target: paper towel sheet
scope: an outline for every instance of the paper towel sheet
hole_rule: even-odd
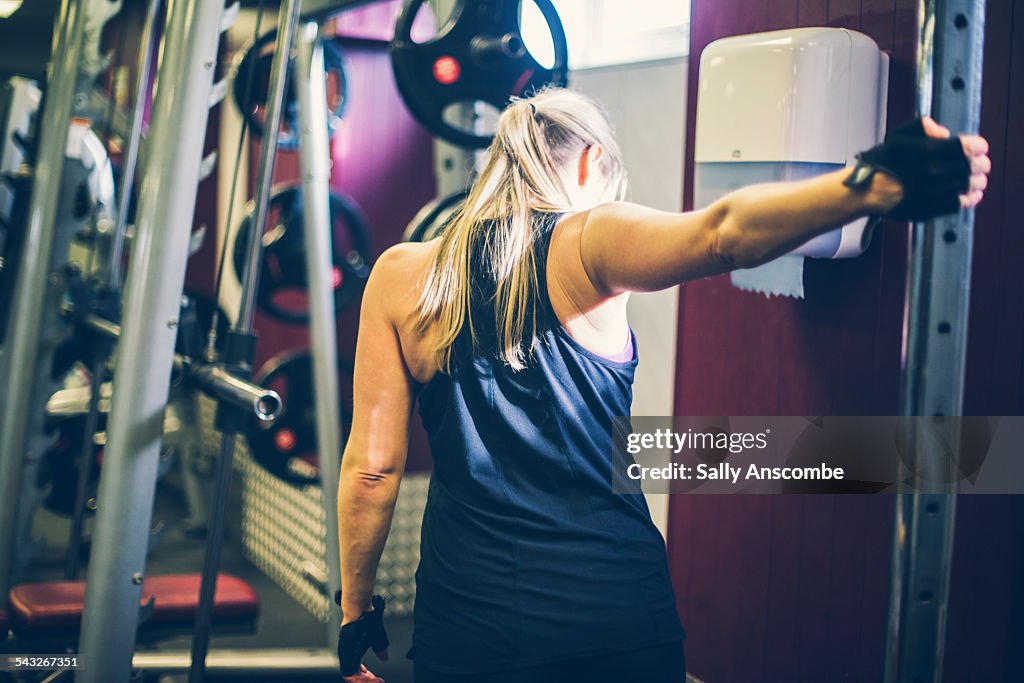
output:
[[[803,274],[804,264],[804,257],[794,256],[784,256],[756,268],[738,270],[731,272],[731,280],[734,286],[742,290],[756,292],[771,296],[787,296],[800,299],[804,298]]]

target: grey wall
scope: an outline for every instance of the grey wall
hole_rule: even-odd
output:
[[[630,201],[667,211],[681,211],[682,205],[687,66],[686,57],[574,71],[571,75],[570,86],[595,98],[605,106],[615,126],[631,183]],[[633,415],[671,415],[673,411],[678,303],[678,287],[663,292],[632,295],[629,307],[630,323],[636,334],[640,360],[634,390]],[[668,496],[650,495],[648,501],[654,519],[664,534],[667,524]]]

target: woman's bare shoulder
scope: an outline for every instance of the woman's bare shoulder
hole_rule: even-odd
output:
[[[422,292],[423,285],[437,249],[437,240],[425,243],[399,243],[388,248],[380,255],[374,264],[363,297],[363,307],[372,306],[376,311],[385,312],[387,317],[397,325],[406,322],[413,313]]]
[[[409,267],[419,263],[426,264],[436,249],[437,239],[429,242],[401,242],[387,248],[378,258],[375,264],[375,268],[382,266],[387,269]]]
[[[422,384],[428,382],[434,373],[430,331],[424,333],[416,323],[416,310],[427,274],[432,264],[438,244],[437,240],[425,243],[401,243],[388,248],[377,260],[373,268],[363,297],[361,317],[383,317],[398,336],[405,365],[414,380]]]
[[[386,249],[378,258],[372,268],[367,289],[391,298],[413,290],[418,295],[422,286],[422,280],[432,262],[437,246],[437,240],[424,243],[405,242],[396,244]]]

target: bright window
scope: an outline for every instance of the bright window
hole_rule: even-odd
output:
[[[566,33],[571,69],[577,69],[687,55],[688,49],[690,0],[552,0],[559,14]],[[542,15],[533,2],[524,2],[522,29],[524,39],[532,54],[543,64],[550,64],[553,57],[549,33]]]
[[[20,8],[22,4],[22,0],[0,0],[0,18],[7,18]]]

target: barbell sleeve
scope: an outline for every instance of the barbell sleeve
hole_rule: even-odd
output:
[[[193,363],[188,374],[190,380],[206,394],[246,411],[251,410],[257,419],[265,422],[274,420],[280,413],[282,406],[282,399],[278,393],[234,376],[223,365],[215,364]]]
[[[270,422],[277,418],[283,408],[283,401],[277,392],[260,386],[232,374],[222,364],[208,364],[194,360],[180,354],[174,354],[173,365],[175,372],[185,377],[206,394],[212,398],[222,401],[247,412],[251,411],[257,419],[263,422]],[[94,314],[84,316],[83,321],[90,329],[116,340],[120,335],[120,326]]]

